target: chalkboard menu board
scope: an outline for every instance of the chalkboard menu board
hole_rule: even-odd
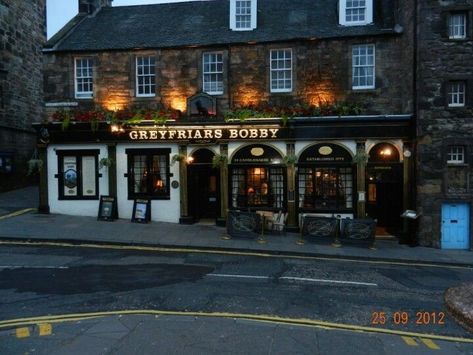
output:
[[[150,222],[151,212],[151,202],[150,200],[140,199],[136,199],[135,201],[134,199],[133,211],[131,220],[132,222],[141,223],[146,223]]]
[[[100,196],[100,199],[98,215],[97,219],[99,220],[108,221],[113,221],[118,218],[117,202],[115,197],[109,196]]]
[[[341,238],[353,241],[364,241],[368,242],[373,243],[375,239],[375,234],[376,224],[373,219],[344,219],[342,222],[341,234]]]
[[[229,211],[227,221],[227,233],[232,237],[250,238],[254,238],[260,235],[261,229],[261,217],[259,214],[252,212]]]
[[[330,237],[334,238],[338,232],[338,221],[336,218],[322,217],[308,216],[303,217],[303,224],[301,232],[302,236],[323,237]]]

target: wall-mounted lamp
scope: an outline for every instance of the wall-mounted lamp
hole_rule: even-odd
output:
[[[403,153],[404,157],[408,158],[411,157],[412,153],[409,149],[405,149]]]

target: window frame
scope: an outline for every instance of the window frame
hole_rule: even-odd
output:
[[[365,11],[364,13],[365,17],[365,21],[347,21],[347,0],[339,0],[339,24],[343,26],[354,26],[367,25],[373,23],[373,0],[365,0]]]
[[[447,102],[447,106],[450,108],[462,108],[466,106],[467,98],[467,82],[463,80],[451,80],[447,82],[446,88]],[[452,90],[455,85],[462,85],[463,91],[458,90],[454,92]],[[455,98],[459,101],[461,95],[463,99],[462,102],[455,102],[451,99]]]
[[[100,154],[100,149],[69,150],[66,149],[56,150],[57,158],[57,169],[58,173],[54,177],[58,179],[58,200],[98,200],[100,195],[99,186],[99,178],[103,176],[99,172],[99,167],[98,158]],[[73,196],[66,196],[64,193],[64,157],[67,157],[71,156],[76,158],[77,189],[77,195]],[[82,186],[83,177],[82,176],[83,171],[82,166],[82,157],[94,157],[95,177],[95,195],[83,195]]]
[[[94,95],[93,90],[94,92],[94,58],[89,56],[82,57],[74,57],[74,94],[76,99],[93,99]],[[84,61],[85,59],[88,63],[87,70],[91,70],[91,76],[78,76],[77,69],[78,71],[78,61]],[[84,80],[86,79],[90,79],[91,91],[79,91],[79,80]],[[82,65],[80,68],[84,68]]]
[[[371,90],[376,88],[376,44],[356,44],[351,47],[351,57],[352,71],[351,82],[352,90]],[[355,48],[359,48],[360,47],[372,47],[373,51],[373,64],[371,65],[367,64],[363,65],[355,65],[355,56],[354,52]],[[355,72],[357,68],[372,68],[372,75],[373,81],[372,85],[361,85],[355,86]]]
[[[469,16],[467,11],[451,11],[453,12],[449,12],[448,17],[447,29],[448,33],[447,34],[449,39],[452,40],[463,40],[467,39],[468,35],[468,20]],[[463,35],[461,36],[456,35],[451,33],[452,28],[457,28],[455,27],[461,28],[460,26],[456,25],[457,24],[452,25],[452,19],[457,16],[462,16],[464,22],[462,27],[463,29]]]
[[[450,145],[447,147],[446,156],[446,163],[450,165],[456,165],[465,164],[466,160],[466,149],[464,145]],[[461,160],[459,159],[452,159],[455,155],[455,157],[460,157],[461,155]],[[456,149],[455,153],[452,149]]]
[[[211,51],[209,52],[203,52],[202,55],[202,91],[209,95],[223,95],[225,90],[224,89],[224,73],[225,69],[224,62],[224,53],[221,51]],[[221,91],[206,91],[205,87],[206,83],[205,76],[208,75],[221,75],[221,87],[222,87]],[[214,55],[221,57],[221,61],[216,60],[215,62],[210,62],[210,65],[216,65],[221,64],[222,70],[218,71],[219,70],[206,72],[205,69],[206,64],[205,59],[206,55]],[[218,81],[210,81],[209,83],[218,83]]]
[[[257,0],[230,0],[230,29],[234,31],[250,31],[256,29],[257,25]],[[250,1],[250,27],[237,27],[237,1]]]
[[[285,93],[292,92],[294,87],[294,69],[293,52],[292,48],[276,48],[270,50],[269,57],[269,62],[270,60],[269,67],[270,71],[269,80],[269,87],[271,93]],[[273,59],[272,57],[274,52],[285,52],[290,51],[290,57],[291,65],[290,69],[286,68],[273,68]],[[273,88],[273,80],[279,81],[284,81],[288,80],[287,78],[281,79],[277,78],[273,79],[273,74],[277,72],[286,72],[289,71],[290,75],[290,84],[291,82],[290,88]],[[282,60],[279,57],[274,60],[284,62],[287,60],[285,56]]]
[[[135,58],[135,93],[136,97],[156,97],[156,57],[153,55],[137,55]],[[141,59],[147,59],[148,63],[147,68],[148,66],[151,71],[151,67],[154,72],[149,74],[139,74],[138,71],[139,67],[138,60]],[[140,85],[139,80],[140,77],[147,78],[154,78],[154,83],[150,84],[146,84]],[[153,88],[153,92],[147,94],[139,93],[140,87],[144,88],[148,86]],[[149,62],[152,58],[154,62],[152,66]],[[144,64],[140,66],[144,66]]]
[[[171,200],[170,178],[174,175],[170,171],[170,160],[171,148],[158,148],[140,149],[130,148],[125,150],[127,157],[127,173],[124,175],[127,179],[127,188],[128,200],[140,199],[161,200]],[[134,166],[133,168],[134,157],[139,155],[146,156],[146,166],[149,166],[153,156],[165,156],[166,164],[165,191],[156,193],[150,193],[149,191],[141,193],[139,192],[134,192]],[[146,183],[147,188],[150,188],[152,180],[148,176]]]

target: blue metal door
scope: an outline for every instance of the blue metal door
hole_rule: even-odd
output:
[[[442,216],[441,239],[441,249],[469,249],[469,225],[470,221],[469,205],[460,203],[446,203],[442,205]]]

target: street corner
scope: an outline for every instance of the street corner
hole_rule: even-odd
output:
[[[473,283],[465,283],[458,286],[452,287],[448,289],[445,293],[444,300],[447,308],[455,320],[471,333],[473,333]]]

